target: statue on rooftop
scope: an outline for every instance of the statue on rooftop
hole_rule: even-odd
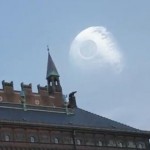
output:
[[[69,101],[68,108],[77,108],[76,102],[76,98],[75,98],[74,94],[78,92],[76,91],[74,91],[70,93],[69,96]]]

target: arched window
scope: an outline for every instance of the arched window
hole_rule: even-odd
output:
[[[137,148],[140,149],[145,149],[146,148],[145,143],[141,142],[137,143]]]
[[[116,146],[116,145],[115,141],[111,139],[111,140],[108,141],[108,146]]]
[[[124,139],[117,139],[116,142],[117,147],[124,148],[122,147],[126,147],[126,143],[125,143]]]
[[[119,147],[123,147],[123,143],[120,141],[118,142],[117,143],[118,148]]]
[[[136,148],[136,146],[134,142],[132,141],[128,141],[128,147],[131,148]]]
[[[77,145],[81,145],[81,141],[78,139],[77,138],[76,143]]]
[[[30,138],[30,142],[33,143],[35,142],[35,139],[32,135]]]
[[[55,84],[56,85],[58,85],[58,81],[56,79]]]
[[[50,86],[52,86],[52,81],[50,81]]]
[[[9,135],[5,135],[5,141],[10,141],[10,139]]]
[[[54,143],[57,144],[59,143],[59,139],[58,138],[54,138]]]
[[[99,140],[97,144],[99,146],[103,146],[103,144],[101,140]]]

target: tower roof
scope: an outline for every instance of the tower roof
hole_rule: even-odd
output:
[[[47,79],[51,76],[58,76],[59,78],[59,75],[55,65],[49,52],[48,53],[48,59],[47,68],[47,72],[46,79]]]

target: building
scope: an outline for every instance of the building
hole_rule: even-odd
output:
[[[48,54],[47,77],[46,75],[47,82],[47,86],[43,87],[39,85],[37,87],[39,92],[37,93],[32,92],[32,84],[27,85],[21,82],[21,91],[14,90],[13,86],[13,82],[7,83],[9,82],[2,81],[2,89],[0,89],[0,149],[3,150],[71,150],[128,150],[132,149],[134,150],[141,149],[150,150],[150,145],[149,141],[150,137],[150,132],[136,129],[120,123],[89,112],[79,108],[76,103],[75,92],[69,93],[69,102],[66,102],[64,95],[63,97],[62,88],[59,79],[59,75],[55,65],[49,53]]]

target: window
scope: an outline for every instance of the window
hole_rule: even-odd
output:
[[[10,141],[10,137],[7,135],[5,135],[5,141]]]
[[[117,141],[117,146],[119,147],[123,147],[123,143],[119,141],[118,143]]]
[[[145,149],[146,147],[145,148],[145,143],[141,142],[140,142],[137,144],[137,148],[140,149]]]
[[[50,86],[52,86],[52,82],[50,82]]]
[[[30,142],[33,143],[35,142],[35,139],[32,135],[30,138]]]
[[[99,140],[97,144],[98,146],[102,146],[103,145],[102,141]]]
[[[129,141],[128,143],[128,147],[131,148],[136,148],[135,143],[133,141]]]
[[[56,144],[60,143],[59,142],[58,138],[54,138],[54,143]]]
[[[114,140],[109,140],[108,142],[108,146],[116,146],[116,144]]]
[[[55,85],[58,85],[58,83],[59,82],[55,81]]]
[[[77,145],[81,145],[81,141],[78,139],[77,138],[76,143]]]

